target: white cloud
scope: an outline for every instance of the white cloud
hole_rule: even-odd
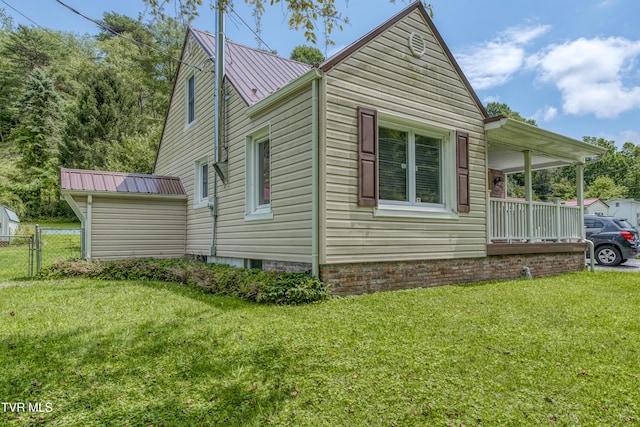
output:
[[[533,117],[536,122],[546,122],[551,121],[558,116],[558,111],[556,107],[550,106],[546,106],[541,109],[537,110]]]
[[[501,100],[502,99],[498,96],[486,96],[483,101],[484,105],[486,105],[493,102],[500,102]]]
[[[553,45],[534,56],[527,59],[527,65],[537,70],[540,81],[554,84],[561,93],[563,101],[563,109],[565,113],[577,115],[594,114],[599,118],[613,118],[626,111],[640,107],[640,81],[626,83],[635,68],[635,63],[640,55],[640,42],[611,37],[604,39],[600,38],[590,39],[582,38],[559,45]]]
[[[548,31],[551,26],[543,25],[526,27],[513,27],[502,32],[495,39],[473,47],[457,55],[461,67],[474,89],[479,90],[486,89],[504,84],[510,80],[513,74],[523,67],[526,55],[525,46]]]

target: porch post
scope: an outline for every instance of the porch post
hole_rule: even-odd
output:
[[[525,150],[524,153],[524,160],[525,164],[524,166],[525,188],[525,196],[527,204],[527,239],[529,243],[533,242],[533,228],[534,230],[533,222],[532,184],[531,158],[531,154],[529,150]]]
[[[580,223],[579,225],[580,229],[580,235],[582,240],[586,239],[585,238],[584,219],[584,163],[577,163],[576,166],[576,177],[577,199],[577,204],[579,208],[580,214],[579,213]]]

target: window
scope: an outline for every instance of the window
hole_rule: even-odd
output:
[[[378,119],[378,112],[373,109],[358,107],[359,163],[359,179],[358,200],[359,206],[373,206],[375,216],[399,216],[457,218],[458,212],[469,212],[469,189],[468,134],[438,127],[417,121],[384,114]]]
[[[258,188],[258,206],[270,205],[270,157],[269,138],[258,143],[258,176],[257,174],[258,182],[257,184]]]
[[[204,158],[197,161],[195,165],[194,207],[204,207],[208,206],[209,184],[209,167],[207,158]]]
[[[379,200],[394,203],[399,202],[410,205],[430,204],[443,206],[442,171],[442,138],[426,135],[422,135],[413,129],[402,129],[379,126]]]
[[[193,75],[187,80],[186,95],[186,103],[187,107],[186,112],[186,120],[187,124],[192,123],[195,119],[195,75]]]
[[[246,189],[246,220],[272,219],[273,215],[271,211],[271,146],[270,142],[269,128],[265,127],[254,133],[247,138]]]

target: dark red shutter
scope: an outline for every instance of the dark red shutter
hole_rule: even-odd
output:
[[[456,131],[456,152],[457,174],[457,196],[458,212],[470,212],[469,172],[469,138],[468,133],[460,131]]]
[[[378,155],[377,150],[378,129],[377,120],[377,111],[369,108],[358,107],[358,163],[359,172],[358,195],[358,204],[361,206],[376,206],[378,197],[378,174],[377,159]]]

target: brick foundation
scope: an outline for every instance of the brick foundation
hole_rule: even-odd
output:
[[[364,263],[325,265],[320,266],[320,277],[322,281],[333,285],[332,293],[340,296],[368,293],[461,283],[518,279],[526,274],[524,267],[528,268],[532,277],[552,276],[568,272],[582,271],[585,267],[584,252],[566,253],[529,254],[492,256],[484,258],[437,260],[394,262]]]

